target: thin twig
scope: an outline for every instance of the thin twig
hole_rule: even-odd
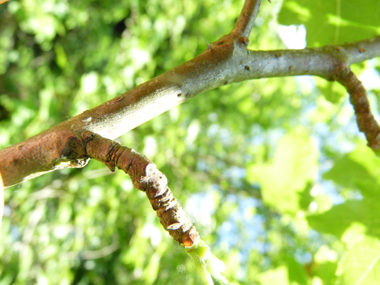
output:
[[[168,186],[168,181],[165,175],[158,170],[155,164],[144,156],[140,155],[132,149],[122,146],[116,142],[102,137],[88,131],[84,131],[81,135],[84,140],[86,152],[89,157],[97,160],[105,164],[113,171],[116,167],[122,170],[129,175],[133,183],[134,187],[145,192],[163,227],[178,243],[187,248],[194,246],[199,242],[200,238],[197,230],[173,195]]]
[[[237,37],[249,37],[252,28],[258,12],[261,2],[261,0],[246,0],[244,6],[238,19],[232,31],[231,30],[231,34]]]
[[[361,82],[351,70],[347,68],[340,73],[337,78],[337,81],[343,85],[346,89],[350,96],[350,101],[354,108],[358,126],[360,131],[364,133],[366,137],[369,146],[379,155],[380,148],[380,128],[377,122],[371,112],[366,90]]]

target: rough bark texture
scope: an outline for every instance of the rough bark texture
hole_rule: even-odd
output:
[[[122,170],[129,175],[133,183],[134,187],[145,192],[162,225],[177,242],[186,247],[190,247],[199,242],[199,235],[195,228],[170,190],[166,176],[158,170],[154,163],[144,156],[139,154],[132,149],[122,146],[116,142],[102,137],[89,131],[85,131],[80,135],[83,138],[82,145],[77,148],[83,147],[89,158],[95,159],[107,165],[113,172],[117,168]]]
[[[365,134],[368,144],[376,153],[379,153],[380,141],[380,128],[374,117],[371,112],[366,90],[361,82],[350,69],[344,69],[338,76],[338,80],[346,89],[350,96],[350,101],[354,109],[359,130]]]
[[[379,154],[380,140],[380,128],[371,113],[366,91],[362,84],[350,70],[351,64],[380,56],[380,37],[342,45],[317,48],[307,48],[300,50],[253,51],[247,49],[249,35],[258,11],[261,0],[246,0],[245,4],[236,24],[231,32],[210,45],[206,51],[193,59],[95,108],[78,115],[29,139],[0,151],[0,171],[6,187],[19,183],[44,173],[62,168],[73,167],[83,167],[91,157],[105,164],[113,171],[117,168],[121,169],[129,175],[135,187],[145,192],[162,225],[178,243],[186,247],[197,245],[200,240],[198,233],[169,189],[167,179],[150,160],[131,149],[120,145],[112,140],[154,117],[203,92],[234,82],[267,77],[276,77],[302,75],[313,75],[340,82],[347,90],[356,115],[359,128],[366,136],[369,146]]]
[[[360,98],[366,98],[365,92],[355,84],[351,84],[352,79],[342,76],[351,64],[380,56],[380,37],[342,45],[298,50],[254,51],[247,49],[248,37],[260,4],[261,0],[247,0],[235,26],[231,32],[210,45],[206,51],[193,59],[95,108],[78,115],[29,139],[0,151],[0,168],[6,188],[47,172],[66,167],[84,167],[88,159],[84,153],[74,150],[81,141],[77,135],[87,130],[109,139],[114,139],[145,122],[201,93],[230,83],[259,78],[304,75],[313,75],[322,77],[328,80],[337,80],[348,88],[358,119],[359,127],[366,135],[372,148],[377,149],[379,144],[375,125],[370,114],[368,100],[364,112]]]

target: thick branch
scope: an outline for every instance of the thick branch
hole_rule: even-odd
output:
[[[347,43],[342,46],[345,50],[349,56],[349,58],[348,65],[352,64],[357,63],[380,56],[380,36],[379,36],[368,39],[352,43]]]
[[[79,151],[73,151],[75,144],[81,144],[76,134],[88,130],[109,139],[114,139],[156,116],[178,105],[203,92],[234,82],[238,82],[250,79],[302,75],[313,75],[320,76],[329,80],[336,80],[341,72],[348,68],[350,64],[380,56],[380,37],[338,46],[327,46],[320,48],[308,48],[300,50],[253,51],[247,50],[245,38],[226,35],[216,42],[212,44],[210,48],[195,58],[91,110],[86,111],[34,137],[0,151],[0,170],[6,187],[16,184],[45,172],[67,167],[83,167],[87,160],[87,156]]]
[[[16,184],[39,176],[45,173],[59,169],[68,168],[77,168],[84,167],[88,161],[86,154],[81,147],[81,141],[71,129],[62,128],[61,125],[57,125],[31,138],[7,148],[0,150],[0,172],[3,177],[5,188]]]
[[[258,13],[261,2],[261,0],[246,0],[244,6],[238,19],[231,33],[233,35],[236,37],[244,37],[248,38],[249,36],[255,20]]]
[[[234,79],[235,82],[251,79],[274,77],[292,76],[299,75],[313,75],[322,77],[329,80],[335,80],[338,73],[352,64],[364,61],[376,57],[380,57],[380,37],[376,37],[370,39],[342,45],[332,46],[326,46],[319,48],[307,48],[300,50],[248,51],[248,54],[242,54],[240,64],[240,69],[238,69]]]

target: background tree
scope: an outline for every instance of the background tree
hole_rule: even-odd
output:
[[[228,85],[205,94],[152,120],[119,138],[121,143],[135,148],[152,159],[167,176],[174,192],[193,218],[201,234],[225,262],[229,279],[238,284],[285,284],[289,283],[308,284],[370,284],[377,281],[379,244],[377,198],[379,162],[358,133],[353,112],[342,87],[318,78],[303,77],[266,79]],[[81,1],[72,3],[48,1],[8,2],[0,7],[0,53],[1,147],[19,142],[87,109],[92,108],[145,81],[198,55],[221,35],[229,33],[241,8],[240,1],[213,2],[145,1],[125,1],[115,2]],[[190,261],[162,230],[143,193],[137,192],[123,173],[112,174],[101,164],[92,160],[84,170],[66,169],[51,173],[6,191],[5,215],[2,227],[1,283],[82,284],[195,284],[199,282]],[[256,28],[249,48],[254,50],[293,47],[287,40],[291,31],[306,32],[307,46],[312,47],[362,40],[379,34],[379,1],[318,2],[305,0],[263,5],[256,22]],[[364,83],[377,113],[379,60],[375,59],[351,67]],[[284,54],[274,51],[273,56],[281,60]],[[304,25],[286,28],[278,24]],[[330,47],[339,53],[339,47]]]

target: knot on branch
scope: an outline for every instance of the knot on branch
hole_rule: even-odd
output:
[[[74,160],[76,159],[85,157],[86,155],[85,147],[80,138],[73,134],[73,135],[68,137],[64,148],[62,152],[61,151],[61,156],[66,158],[70,160]]]
[[[229,48],[232,48],[234,44],[234,37],[230,34],[228,34],[223,36],[215,42],[211,44],[211,49]]]
[[[338,57],[333,57],[333,63],[330,70],[329,74],[326,79],[330,81],[339,81],[339,79],[344,78],[349,74],[351,70],[350,69],[345,59],[341,59]]]
[[[85,145],[82,140],[80,136],[79,136],[74,132],[70,130],[62,130],[57,132],[59,134],[56,140],[60,140],[64,146],[62,150],[59,151],[59,158],[55,159],[53,163],[53,170],[68,168],[82,168],[88,163],[89,159],[85,149]],[[54,140],[48,142],[50,144],[54,143]],[[55,144],[58,145],[58,143]]]

